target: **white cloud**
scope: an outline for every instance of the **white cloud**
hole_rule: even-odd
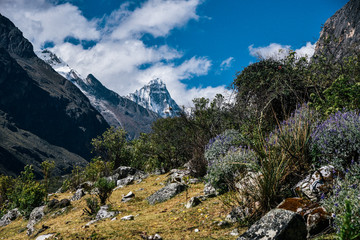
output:
[[[317,44],[311,44],[309,41],[308,43],[307,41],[306,46],[301,47],[300,49],[296,49],[295,51],[298,57],[306,57],[309,61],[310,59],[314,54],[315,50],[315,45]]]
[[[249,48],[250,55],[256,57],[260,59],[273,59],[277,60],[282,59],[288,55],[290,50],[290,46],[288,45],[282,45],[275,43],[271,43],[271,44],[265,47],[260,47],[254,48],[253,45],[250,45]]]
[[[172,29],[183,27],[191,20],[199,20],[196,10],[203,0],[148,0],[135,10],[130,10],[128,2],[122,5],[108,16],[98,19],[89,20],[84,17],[79,9],[70,3],[55,5],[46,0],[0,0],[0,8],[3,14],[8,17],[23,31],[25,36],[34,44],[35,49],[41,48],[45,42],[54,42],[55,46],[51,50],[79,72],[83,76],[92,73],[107,87],[115,91],[121,95],[125,95],[138,89],[155,77],[160,77],[166,83],[173,98],[181,105],[188,105],[194,97],[212,97],[217,93],[224,90],[223,86],[214,88],[210,87],[205,88],[199,87],[190,89],[181,80],[187,80],[197,76],[206,75],[211,67],[211,61],[205,57],[194,57],[187,59],[183,59],[183,52],[165,45],[157,46],[147,46],[141,40],[142,34],[147,33],[155,37],[165,37],[170,34]],[[93,40],[97,43],[91,48],[85,49],[80,45],[76,45],[63,41],[68,36],[81,40]]]
[[[130,13],[124,14],[124,10],[119,12],[120,15],[125,16],[120,26],[112,33],[112,37],[120,39],[131,37],[135,34],[144,33],[151,33],[154,37],[165,36],[173,29],[184,25],[190,20],[193,19],[197,20],[199,18],[196,13],[196,9],[200,2],[199,0],[176,1],[160,0],[149,0],[142,5],[142,7],[136,9]]]
[[[281,45],[276,43],[272,43],[269,45],[264,47],[260,47],[254,48],[253,45],[250,45],[249,48],[250,55],[256,57],[260,59],[272,59],[279,60],[284,58],[289,55],[289,54],[291,50],[291,46],[289,45]],[[305,44],[307,45],[293,51],[297,52],[296,53],[296,57],[305,57],[309,60],[312,56],[314,54],[315,48],[315,44],[310,44],[312,43],[308,42]]]
[[[222,62],[220,65],[220,69],[221,71],[226,70],[231,67],[232,63],[234,59],[233,57],[230,57],[228,58],[223,61]]]

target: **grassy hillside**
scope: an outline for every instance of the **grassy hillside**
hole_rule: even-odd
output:
[[[90,217],[83,213],[83,208],[87,206],[85,200],[87,196],[78,201],[74,201],[70,207],[62,214],[57,216],[52,216],[54,212],[47,214],[35,227],[40,230],[43,225],[50,227],[45,231],[39,235],[45,234],[55,233],[56,239],[142,239],[140,235],[146,233],[149,235],[159,234],[165,239],[237,239],[229,234],[238,225],[232,225],[225,228],[220,228],[213,222],[224,220],[229,210],[218,197],[208,199],[204,201],[196,207],[187,210],[184,206],[186,202],[186,191],[180,194],[168,201],[152,206],[147,203],[146,198],[156,191],[162,188],[166,178],[166,174],[158,176],[150,176],[138,184],[130,185],[114,191],[109,200],[113,210],[121,211],[115,220],[108,219],[99,221],[85,229],[84,225],[90,221]],[[0,228],[0,239],[24,239],[28,238],[25,230],[27,221],[23,219],[19,219],[4,228]],[[190,185],[188,192],[188,199],[194,196],[203,195],[204,183]],[[122,196],[127,194],[130,190],[135,193],[135,198],[126,203],[121,202]],[[57,194],[51,197],[60,200],[64,198],[71,198],[73,193],[67,192],[62,194]],[[127,215],[134,215],[136,220],[130,221],[122,221],[120,218]],[[244,232],[246,228],[238,228],[240,233]],[[193,231],[199,228],[199,232]]]

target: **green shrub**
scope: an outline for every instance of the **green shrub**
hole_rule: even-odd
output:
[[[100,157],[96,157],[91,160],[91,162],[85,167],[84,172],[84,181],[90,181],[94,182],[98,180],[100,178],[105,176],[109,176],[111,174],[112,170],[114,167],[114,163],[112,162],[106,162],[102,160],[101,159]]]
[[[68,190],[72,190],[76,189],[79,185],[80,184],[85,181],[84,170],[85,169],[79,166],[75,166],[70,174],[67,179],[65,179],[63,183],[61,188],[62,192],[64,192]]]
[[[344,240],[353,239],[358,239],[360,236],[360,188],[359,190],[360,182],[360,167],[359,163],[353,163],[347,171],[344,178],[336,178],[334,186],[332,195],[322,200],[322,204],[330,214],[331,212],[334,219],[334,224],[338,234],[339,238]]]
[[[8,207],[6,203],[7,203],[8,197],[11,193],[12,192],[14,187],[15,181],[12,177],[3,175],[0,175],[0,217],[4,214]]]
[[[116,185],[114,181],[110,181],[105,178],[101,178],[95,183],[94,187],[97,188],[97,196],[99,197],[101,205],[107,204],[106,203],[107,199],[111,196],[112,192]]]
[[[328,119],[318,124],[313,133],[312,132],[311,149],[317,164],[329,164],[333,165],[340,170],[345,170],[352,161],[359,162],[360,146],[360,117],[359,113],[355,111],[345,112],[340,112],[330,115]]]
[[[13,190],[9,197],[9,201],[11,202],[11,208],[18,208],[22,212],[25,217],[28,217],[33,209],[41,205],[45,200],[47,193],[45,187],[40,183],[34,180],[34,176],[33,169],[31,165],[27,165],[24,170],[16,180],[14,186]]]
[[[92,216],[96,215],[100,208],[98,200],[96,197],[88,197],[90,198],[86,198],[86,200],[87,208],[84,208],[83,210],[87,215]]]
[[[107,162],[114,162],[114,168],[121,166],[129,166],[131,159],[131,153],[126,138],[126,131],[120,128],[118,129],[114,128],[116,127],[112,127],[107,130],[100,136],[92,140],[93,152],[94,153],[103,160]]]
[[[360,88],[360,82],[355,82],[351,80],[348,76],[341,75],[332,83],[330,87],[323,91],[322,98],[317,95],[313,94],[311,95],[312,101],[312,106],[314,106],[316,110],[323,112],[327,116],[331,114],[344,109],[351,110],[360,109],[360,94],[359,96]]]

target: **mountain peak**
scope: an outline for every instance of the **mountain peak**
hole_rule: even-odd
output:
[[[131,100],[137,103],[145,108],[155,112],[163,117],[170,117],[177,116],[182,111],[175,101],[171,98],[170,94],[167,89],[165,83],[161,79],[157,78],[152,80],[147,84],[140,89],[135,91],[135,92],[128,95],[127,97]]]

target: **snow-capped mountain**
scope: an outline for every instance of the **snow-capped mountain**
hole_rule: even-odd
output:
[[[130,138],[134,138],[139,136],[141,132],[147,133],[151,131],[151,123],[160,117],[154,112],[143,107],[127,98],[121,96],[102,85],[100,81],[90,74],[85,78],[80,75],[77,71],[72,68],[60,58],[48,50],[44,50],[35,53],[53,68],[57,72],[77,86],[90,101],[90,102],[101,114],[110,126],[121,127],[126,130]]]
[[[129,99],[150,110],[155,112],[163,117],[171,117],[179,115],[182,111],[180,107],[177,104],[171,97],[167,89],[165,84],[161,79],[157,78],[157,79],[152,80],[147,84],[139,90],[136,90],[135,93],[132,93],[127,96]]]

